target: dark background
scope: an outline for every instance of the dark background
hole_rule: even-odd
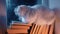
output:
[[[13,21],[19,21],[17,16],[16,16],[14,12],[14,8],[18,6],[19,5],[28,5],[32,6],[36,4],[37,2],[37,0],[6,0],[6,4],[7,8],[6,6],[7,10],[7,25],[9,26],[12,20]]]

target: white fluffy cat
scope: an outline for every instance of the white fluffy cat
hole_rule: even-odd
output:
[[[38,6],[40,5],[31,6],[22,5],[18,6],[17,8],[15,8],[14,12],[15,10],[15,14],[19,16],[19,19],[21,19],[23,23],[33,23],[38,25],[42,25],[46,24],[50,25],[50,24],[54,23],[55,18],[54,13],[52,10],[44,6]]]

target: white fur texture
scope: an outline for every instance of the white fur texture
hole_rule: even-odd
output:
[[[42,25],[46,24],[50,25],[50,24],[54,23],[55,18],[54,13],[53,11],[48,8],[44,6],[37,5],[30,7],[32,6],[20,5],[19,7],[18,5],[17,12],[15,8],[15,14],[16,14],[20,17],[18,18],[22,17],[24,17],[22,18],[21,19],[25,18],[24,19],[26,20],[24,22],[23,19],[22,22],[29,23],[34,23],[38,25]]]

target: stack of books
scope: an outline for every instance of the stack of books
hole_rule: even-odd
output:
[[[9,34],[28,34],[28,30],[29,30],[31,25],[30,24],[26,24],[18,23],[13,23],[10,28],[7,29],[8,33]]]

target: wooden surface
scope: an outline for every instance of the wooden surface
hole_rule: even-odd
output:
[[[35,24],[33,24],[31,30],[30,29],[30,34],[53,34],[54,24],[48,25],[41,25],[39,26]],[[28,34],[29,33],[28,30],[29,30],[31,25],[29,24],[20,24],[16,23],[12,25],[11,28],[7,29],[8,33],[9,34]],[[15,28],[15,26],[16,26],[16,27]]]
[[[54,24],[48,25],[38,25],[34,24],[33,23],[32,28],[30,32],[30,34],[53,34],[54,26]]]
[[[26,24],[14,23],[14,25],[13,23],[9,29],[7,29],[8,33],[9,34],[28,34],[28,30],[29,30],[31,25],[30,24]]]

